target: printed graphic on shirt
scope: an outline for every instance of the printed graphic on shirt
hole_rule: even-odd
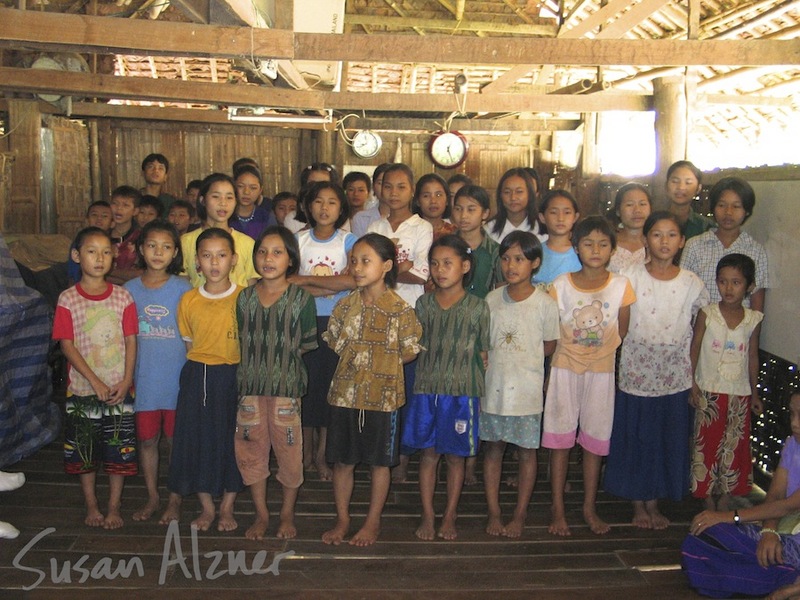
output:
[[[573,343],[589,347],[602,346],[603,330],[608,324],[611,314],[604,314],[603,309],[609,310],[609,303],[603,303],[599,300],[595,300],[589,304],[581,306],[582,301],[578,302],[578,307],[573,309],[572,313],[573,317]]]
[[[91,342],[90,359],[90,364],[97,365],[102,365],[105,369],[110,370],[123,363],[123,358],[120,348],[122,337],[122,329],[118,321],[118,316],[116,312],[102,306],[92,306],[86,309],[86,322],[83,330],[88,336]]]
[[[170,310],[165,306],[157,304],[149,304],[144,307],[139,315],[139,337],[148,338],[174,339],[179,335],[176,329],[173,325],[174,319],[170,318],[171,314]]]

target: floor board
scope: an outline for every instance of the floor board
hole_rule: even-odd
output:
[[[319,540],[332,523],[334,512],[331,484],[309,473],[299,497],[297,512],[298,538],[286,541],[271,537],[259,543],[245,539],[244,532],[255,514],[247,491],[237,500],[238,531],[230,533],[205,532],[192,536],[188,523],[198,507],[196,500],[186,499],[182,522],[174,536],[156,522],[136,523],[130,516],[147,495],[141,477],[131,478],[125,486],[123,517],[127,520],[123,529],[112,532],[84,527],[82,499],[78,479],[62,473],[60,444],[54,443],[12,468],[26,473],[28,481],[21,489],[0,495],[0,518],[15,524],[23,533],[17,540],[0,541],[0,596],[5,600],[48,598],[107,599],[112,588],[132,592],[134,597],[167,597],[179,600],[209,597],[252,600],[254,591],[261,597],[278,598],[373,600],[492,598],[501,592],[504,600],[642,598],[649,600],[695,598],[679,568],[679,546],[699,505],[692,500],[663,504],[663,511],[674,521],[668,529],[658,532],[638,530],[630,525],[630,504],[600,492],[597,510],[614,526],[610,534],[596,537],[581,522],[580,467],[573,456],[569,476],[571,489],[566,495],[573,536],[559,539],[547,533],[550,495],[545,475],[547,452],[540,452],[540,473],[523,536],[516,540],[491,537],[484,533],[486,507],[481,485],[465,487],[460,508],[458,540],[422,542],[413,537],[419,514],[416,462],[413,458],[408,482],[392,486],[383,519],[381,538],[373,548],[329,547]],[[369,481],[366,469],[357,469],[352,509],[355,526],[364,518],[369,500]],[[507,517],[513,511],[516,490],[503,484],[500,503]],[[278,513],[281,493],[275,483],[270,488],[270,512]],[[107,479],[98,477],[98,496],[108,497]],[[444,486],[438,488],[437,507],[444,507]],[[515,466],[509,456],[506,467],[509,475]]]

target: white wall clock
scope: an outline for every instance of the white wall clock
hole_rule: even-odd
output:
[[[441,131],[437,133],[431,138],[429,146],[429,155],[433,162],[438,166],[445,169],[451,169],[457,167],[466,160],[469,146],[466,137],[458,131],[448,132]]]
[[[371,130],[359,130],[354,136],[352,142],[352,147],[354,152],[358,157],[366,159],[372,158],[378,154],[382,146],[382,139],[377,133]]]

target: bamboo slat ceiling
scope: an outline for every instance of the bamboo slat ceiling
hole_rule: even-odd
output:
[[[637,2],[582,0],[346,0],[344,33],[376,37],[387,34],[407,34],[409,46],[441,43],[442,35],[484,38],[488,48],[496,37],[668,40],[788,40],[800,36],[800,0],[690,0],[686,2],[643,0]],[[467,78],[466,113],[472,118],[492,118],[502,112],[470,112],[470,97],[479,94],[546,94],[559,90],[567,92],[587,80],[603,93],[651,94],[653,77],[687,74],[697,94],[705,94],[694,110],[694,126],[716,141],[749,139],[765,125],[787,125],[798,118],[794,95],[800,93],[800,70],[796,64],[752,67],[729,66],[665,67],[540,65],[531,55],[531,65],[431,64],[403,62],[401,51],[396,63],[352,62],[344,63],[341,91],[388,94],[447,94],[452,99],[455,76],[463,72]],[[249,58],[150,57],[116,54],[112,66],[115,75],[225,84],[232,83],[325,90],[326,86],[313,77],[280,77],[274,82],[263,76]],[[85,0],[28,0],[28,10],[186,22],[251,25],[236,15],[236,0],[97,0],[95,13],[90,13],[91,4]],[[451,99],[441,113],[420,113],[416,116],[440,116],[457,107]],[[209,104],[171,102],[169,106],[217,108]],[[276,0],[277,11],[293,4]],[[4,6],[17,6],[17,0],[0,0]],[[262,12],[268,25],[270,19],[266,5]],[[261,4],[247,1],[248,11]],[[384,112],[367,116],[391,116]]]

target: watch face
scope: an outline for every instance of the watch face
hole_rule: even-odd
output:
[[[431,158],[435,164],[443,168],[453,168],[461,164],[466,158],[468,148],[468,144],[466,138],[458,132],[444,132],[435,135],[431,141],[429,150]]]
[[[355,134],[353,138],[352,147],[355,154],[362,158],[371,158],[377,155],[381,148],[382,144],[382,140],[378,134],[370,130],[361,130]]]

